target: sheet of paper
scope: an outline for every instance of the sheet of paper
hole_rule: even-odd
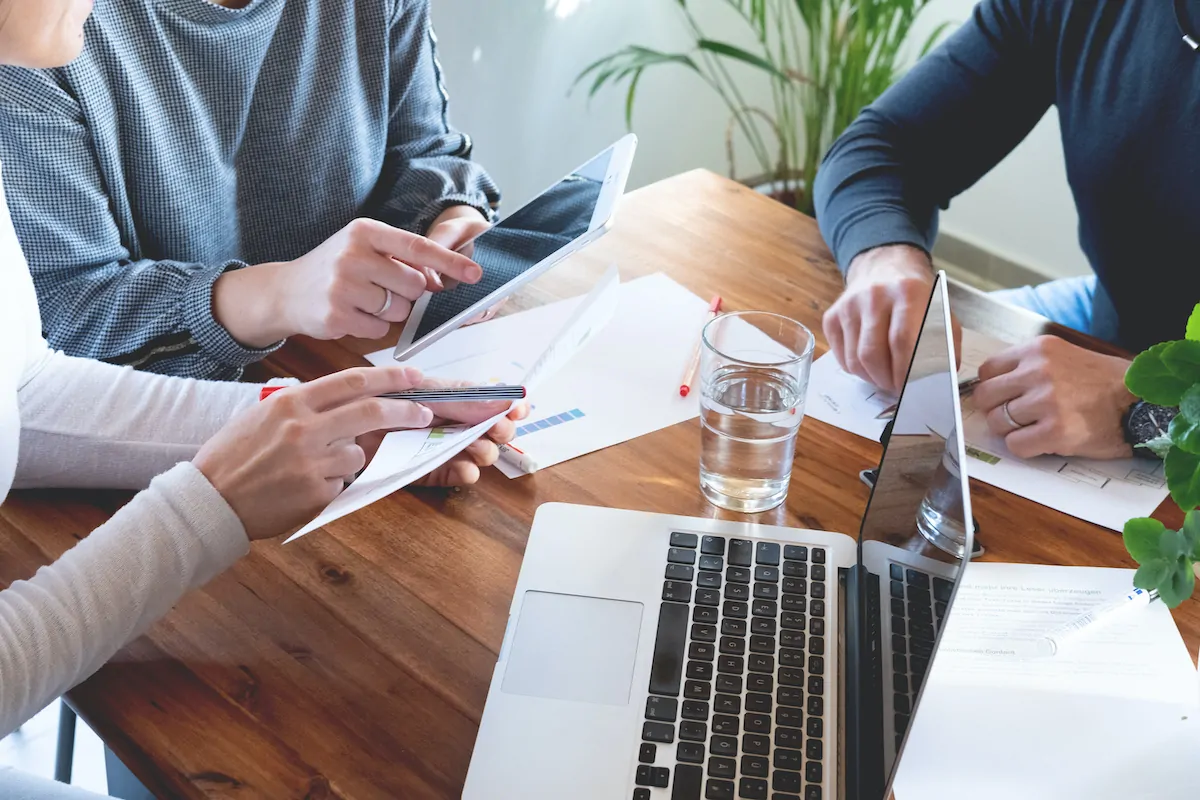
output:
[[[461,426],[389,433],[365,471],[315,519],[288,539],[287,543],[397,491],[441,466],[490,429],[504,414],[500,414],[473,427]],[[616,268],[612,266],[587,296],[577,301],[560,327],[543,328],[533,341],[541,341],[534,360],[527,368],[519,362],[510,362],[504,371],[509,375],[520,372],[515,381],[534,388],[563,366],[609,323],[617,307],[620,283]],[[459,352],[451,364],[442,364],[445,369],[479,367],[472,360],[486,358]],[[547,331],[557,331],[556,335],[547,336]],[[509,381],[501,375],[496,380]],[[526,352],[534,352],[532,345]]]
[[[966,571],[931,675],[944,682],[1133,698],[1151,702],[1175,702],[1186,696],[1199,701],[1196,670],[1169,610],[1161,602],[1125,612],[1109,622],[1087,629],[1065,641],[1057,655],[1049,658],[1021,657],[1021,645],[1131,591],[1133,570],[1080,567],[1061,567],[980,562],[971,564]]]
[[[1014,457],[1001,439],[988,431],[985,415],[976,410],[971,397],[963,398],[964,437],[969,458],[968,472],[974,478],[1076,517],[1115,530],[1122,530],[1127,518],[1150,515],[1169,494],[1160,462],[1129,458],[1107,461],[1049,456],[1025,460]],[[842,372],[833,356],[827,353],[814,363],[809,392],[809,415],[863,437],[878,440],[887,422],[877,416],[896,401],[857,378]],[[969,330],[964,330],[962,367],[959,374],[960,381],[975,377],[984,359],[1010,345]]]

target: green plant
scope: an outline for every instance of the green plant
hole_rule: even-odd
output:
[[[731,114],[726,140],[731,177],[736,177],[733,142],[735,130],[745,137],[764,176],[783,181],[794,190],[812,186],[821,158],[837,136],[899,76],[903,46],[916,17],[929,0],[719,0],[735,11],[755,38],[757,53],[707,36],[685,0],[674,1],[695,44],[686,52],[668,53],[633,44],[592,63],[576,78],[575,85],[590,80],[589,98],[608,85],[627,84],[625,118],[630,129],[638,85],[646,69],[669,63],[693,71],[719,95]],[[755,68],[769,82],[772,101],[770,109],[750,105],[728,68],[735,63]],[[928,37],[918,55],[924,55],[946,29],[943,23]],[[812,211],[805,191],[795,191],[800,210]]]
[[[1196,564],[1200,562],[1200,517],[1195,510],[1200,504],[1200,307],[1198,303],[1188,321],[1185,339],[1157,344],[1137,356],[1126,373],[1126,386],[1134,394],[1150,403],[1178,408],[1179,412],[1170,424],[1167,434],[1145,445],[1164,458],[1165,474],[1172,499],[1186,513],[1183,528],[1173,531],[1157,520],[1149,518],[1131,518],[1124,527],[1124,542],[1129,553],[1139,565],[1134,580],[1136,588],[1157,589],[1162,600],[1170,607],[1176,607],[1193,594],[1196,578]]]

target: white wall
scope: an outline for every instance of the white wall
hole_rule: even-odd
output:
[[[433,0],[433,13],[450,94],[452,122],[475,138],[477,160],[486,165],[506,193],[505,207],[511,210],[624,133],[624,92],[606,89],[589,104],[584,86],[567,96],[575,75],[591,62],[625,44],[636,43],[667,50],[684,48],[688,40],[672,0]],[[1076,217],[1066,184],[1055,119],[1046,119],[1014,154],[954,204],[942,220],[944,230],[1048,275],[1078,274],[1087,267],[1075,241]],[[632,188],[697,167],[728,173],[724,136],[729,117],[720,102],[695,75],[679,67],[660,67],[645,74],[633,118],[641,142],[631,182]],[[689,0],[704,24],[718,38],[729,38],[740,22],[719,0]],[[940,19],[965,20],[973,4],[970,0],[934,0],[921,23],[926,31]],[[738,143],[740,174],[757,173],[745,147]],[[745,81],[746,90],[760,89],[760,82]]]

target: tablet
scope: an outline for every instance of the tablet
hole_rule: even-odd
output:
[[[441,292],[424,294],[414,305],[393,355],[397,361],[405,360],[483,312],[610,230],[617,200],[623,195],[638,139],[630,133],[458,250],[481,265],[484,277],[476,284],[461,284]]]

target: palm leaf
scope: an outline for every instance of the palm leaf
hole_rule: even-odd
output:
[[[726,43],[702,38],[697,44],[700,49],[740,61],[765,71],[782,80],[789,81],[790,77],[767,59]]]

